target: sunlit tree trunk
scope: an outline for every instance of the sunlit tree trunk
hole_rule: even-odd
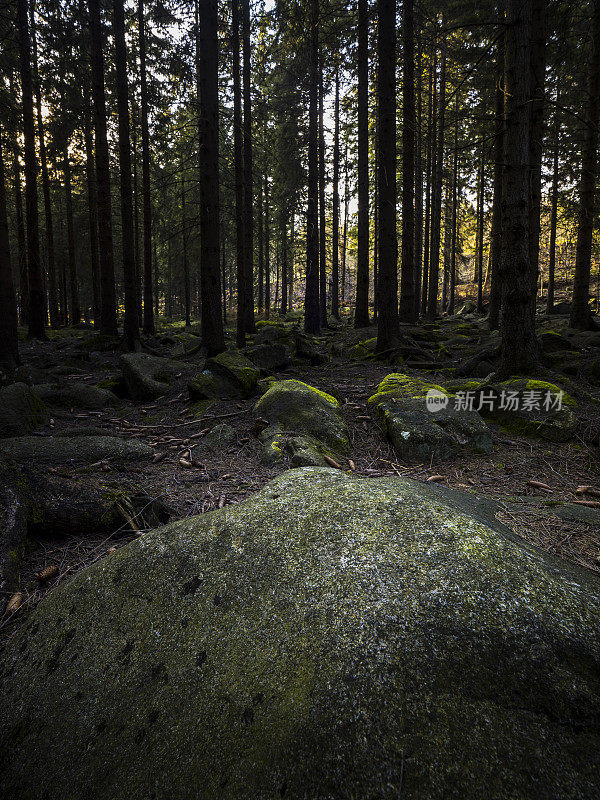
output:
[[[441,60],[439,94],[437,109],[437,141],[434,159],[435,163],[431,210],[431,236],[429,274],[427,297],[427,314],[431,318],[437,314],[441,234],[442,190],[444,162],[445,114],[446,64],[445,42],[442,38],[441,47]],[[441,26],[445,24],[444,19]]]
[[[546,310],[547,314],[552,314],[554,310],[555,294],[556,242],[558,207],[559,151],[560,123],[558,108],[560,93],[557,85],[553,143],[553,161],[551,193],[550,236],[549,247],[548,280]]]
[[[325,149],[324,126],[324,99],[323,58],[321,50],[319,56],[319,90],[318,113],[318,181],[319,203],[319,295],[320,323],[322,327],[327,327],[327,296],[326,219],[325,196]]]
[[[237,316],[236,339],[237,347],[243,347],[245,343],[247,313],[246,304],[248,298],[246,288],[245,267],[246,263],[245,254],[245,238],[244,227],[245,221],[244,188],[243,146],[241,73],[239,45],[239,0],[232,0],[232,34],[231,38],[233,81],[233,98],[234,102],[233,125],[235,189],[235,211],[237,282]]]
[[[81,312],[79,298],[77,268],[77,256],[75,239],[71,181],[71,174],[68,150],[68,146],[65,146],[63,154],[63,169],[65,193],[65,202],[67,231],[69,274],[70,296],[70,322],[72,326],[79,324],[81,320]]]
[[[501,2],[499,11],[501,31],[498,39],[496,53],[496,84],[494,122],[495,128],[494,151],[494,167],[492,213],[492,224],[490,242],[490,265],[491,275],[488,326],[490,330],[498,330],[500,319],[500,311],[502,292],[501,256],[502,244],[502,202],[505,114],[504,107],[505,103],[504,82],[505,43],[504,26],[504,2]]]
[[[340,94],[339,65],[336,69],[335,86],[334,118],[333,176],[332,249],[332,286],[331,309],[332,316],[339,320],[339,163],[340,159],[339,128]]]
[[[84,125],[84,137],[86,157],[86,176],[88,203],[88,215],[92,287],[94,328],[100,328],[100,314],[101,302],[98,245],[97,196],[96,192],[95,169],[92,140],[89,117],[86,110]]]
[[[149,113],[146,61],[146,46],[144,8],[143,0],[138,0],[138,7],[139,49],[140,72],[141,116],[142,150],[142,194],[143,216],[143,261],[144,265],[143,274],[143,331],[150,336],[154,332],[152,273],[152,207],[150,185],[150,153],[148,119]]]
[[[255,332],[254,307],[254,281],[253,264],[254,256],[253,233],[253,165],[251,79],[250,18],[250,9],[249,0],[242,0],[242,33],[243,55],[243,155],[244,219],[244,256],[245,332],[251,334]]]

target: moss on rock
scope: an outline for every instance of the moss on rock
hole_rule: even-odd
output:
[[[30,433],[38,427],[48,421],[49,415],[46,406],[30,387],[23,383],[15,383],[0,389],[0,438],[18,436]]]
[[[600,793],[599,586],[594,576],[530,548],[476,506],[475,500],[398,478],[367,480],[344,477],[339,471],[309,468],[286,473],[240,504],[174,523],[141,537],[54,589],[10,642],[4,658],[0,711],[0,748],[4,754],[0,796],[28,800],[44,791],[47,800],[217,800],[397,799],[438,800],[597,798]]]
[[[123,375],[130,397],[135,400],[151,400],[166,394],[170,389],[170,383],[175,376],[188,368],[187,364],[144,353],[128,353],[121,356],[120,363]]]

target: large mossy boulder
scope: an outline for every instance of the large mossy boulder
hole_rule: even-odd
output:
[[[515,377],[502,382],[490,383],[472,380],[468,381],[452,380],[448,382],[447,387],[463,398],[463,402],[468,399],[484,418],[497,424],[503,429],[514,434],[543,439],[555,442],[566,442],[572,438],[578,428],[578,421],[574,410],[577,406],[575,399],[558,385],[543,380]]]
[[[152,456],[154,451],[147,445],[134,439],[125,439],[110,435],[90,435],[86,436],[54,436],[48,437],[28,436],[0,439],[0,456],[21,464],[40,463],[62,464],[72,462],[87,462],[92,463],[105,460],[125,461],[146,460]]]
[[[15,383],[0,389],[0,438],[19,436],[29,434],[39,426],[47,422],[49,418],[48,410],[42,401],[29,386],[23,383]]]
[[[265,464],[272,465],[287,458],[292,466],[325,465],[324,455],[336,458],[341,454],[347,454],[350,448],[347,428],[341,415],[339,402],[332,396],[298,380],[275,381],[255,405],[255,414],[268,424],[260,436],[263,447],[261,459]]]
[[[356,479],[328,469],[288,471],[246,501],[152,531],[53,589],[12,638],[3,657],[0,713],[0,797],[16,800],[217,800],[350,800],[483,800],[557,800],[595,800],[600,794],[600,584],[595,576],[533,549],[476,506],[474,498],[398,478]]]
[[[460,408],[443,386],[399,373],[391,373],[381,382],[366,404],[375,416],[400,457],[405,460],[420,462],[443,461],[456,457],[467,450],[478,453],[489,453],[492,448],[492,434],[478,412]],[[427,396],[431,391],[443,399],[443,404],[435,409],[427,403]]]
[[[275,371],[284,369],[290,365],[291,361],[290,354],[286,346],[283,343],[271,342],[248,347],[244,349],[244,354],[254,365],[260,369],[261,373],[268,375]]]
[[[109,390],[80,383],[68,382],[53,384],[47,383],[36,386],[34,390],[38,397],[49,406],[56,408],[72,408],[96,410],[109,406],[119,406],[121,402],[118,397]]]
[[[237,350],[226,350],[215,357],[207,360],[204,369],[188,382],[188,389],[190,397],[193,401],[200,400],[213,399],[217,397],[231,398],[248,397],[254,393],[260,374],[260,369],[242,353]]]
[[[170,392],[170,382],[189,367],[184,363],[175,361],[165,358],[144,353],[128,353],[121,356],[120,364],[124,380],[131,398],[138,401],[153,400]]]
[[[294,333],[294,343],[296,356],[301,359],[307,359],[313,367],[314,366],[326,363],[331,359],[324,345],[316,338],[302,333],[296,330]]]

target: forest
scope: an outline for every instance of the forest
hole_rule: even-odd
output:
[[[0,800],[366,800],[597,799],[600,791],[600,254],[598,167],[600,112],[600,0],[9,0],[0,0]]]

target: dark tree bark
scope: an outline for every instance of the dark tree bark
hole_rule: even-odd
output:
[[[16,138],[13,142],[13,160],[14,194],[17,234],[17,252],[19,283],[19,311],[20,325],[25,326],[28,322],[28,313],[29,293],[27,269],[27,260],[25,228],[21,187],[21,175]]]
[[[232,0],[232,35],[231,40],[232,56],[234,112],[233,123],[235,187],[235,208],[237,280],[237,316],[236,339],[237,346],[242,348],[245,344],[246,322],[248,316],[246,305],[248,298],[246,287],[245,268],[246,264],[245,255],[245,240],[244,226],[245,220],[244,187],[243,144],[241,75],[239,47],[239,0]]]
[[[253,158],[252,135],[251,68],[250,33],[250,11],[249,0],[242,0],[242,30],[243,52],[243,135],[243,167],[244,209],[244,256],[245,332],[251,334],[256,332],[254,316],[253,229]]]
[[[394,347],[399,341],[398,309],[397,244],[396,219],[396,105],[395,98],[396,74],[396,0],[377,0],[378,22],[378,34],[377,53],[378,59],[377,82],[378,112],[378,176],[379,226],[378,257],[379,265],[378,288],[379,293],[377,350],[381,352]]]
[[[1,131],[0,132],[0,369],[12,369],[19,364],[17,303],[13,280],[10,253],[7,214],[7,207],[4,166]]]
[[[319,202],[319,295],[320,323],[322,327],[327,327],[327,276],[326,253],[326,219],[325,196],[325,150],[324,127],[324,94],[323,59],[322,52],[319,52],[319,90],[318,113],[318,180]]]
[[[548,272],[548,284],[547,291],[546,312],[551,315],[554,311],[555,289],[556,245],[558,201],[559,155],[560,121],[558,107],[560,96],[559,88],[557,85],[553,141],[553,162],[551,194],[550,234]]]
[[[415,236],[414,275],[414,292],[415,318],[419,316],[423,252],[423,175],[422,152],[422,134],[423,130],[422,117],[422,54],[420,37],[418,34],[417,59],[417,141],[415,167]]]
[[[289,251],[288,289],[288,306],[290,311],[293,311],[294,307],[294,280],[295,258],[295,213],[292,211],[290,222],[290,230],[288,251]]]
[[[534,375],[539,361],[539,347],[535,332],[535,294],[531,277],[531,262],[529,242],[529,196],[531,180],[530,147],[530,115],[531,89],[530,66],[532,28],[532,0],[509,0],[506,31],[506,124],[502,205],[502,297],[501,326],[502,338],[500,368],[500,375]]]
[[[478,176],[478,189],[477,202],[476,265],[477,305],[477,313],[483,313],[483,255],[484,243],[483,239],[484,225],[484,168],[485,164],[484,157],[484,146],[482,142],[479,161]]]
[[[65,193],[65,200],[67,231],[69,269],[70,303],[70,324],[73,326],[78,324],[81,320],[81,312],[79,298],[77,268],[77,257],[75,239],[72,196],[71,175],[68,151],[68,146],[65,146],[63,153],[63,169]]]
[[[263,188],[262,178],[259,183],[258,210],[258,229],[257,233],[258,243],[258,314],[262,315],[264,308],[264,211]]]
[[[492,208],[492,224],[490,242],[490,264],[491,276],[488,325],[490,330],[498,330],[500,319],[500,310],[502,293],[501,280],[502,220],[502,200],[505,115],[504,107],[505,103],[504,82],[505,45],[504,24],[504,2],[500,2],[500,16],[501,34],[497,42],[496,63],[495,122],[494,157],[493,195]]]
[[[358,198],[357,263],[355,321],[355,328],[367,327],[370,323],[369,314],[369,157],[368,153],[369,143],[368,118],[368,0],[358,0],[358,41],[357,64],[358,81],[357,94],[357,110],[358,162],[357,185]],[[392,46],[395,50],[395,40]]]
[[[441,233],[442,188],[444,165],[445,108],[446,70],[446,61],[445,42],[442,40],[441,51],[441,61],[439,95],[437,107],[437,142],[435,156],[434,175],[431,210],[431,236],[429,274],[427,296],[427,314],[431,319],[437,314]],[[442,19],[442,25],[446,24]]]
[[[100,262],[101,304],[101,332],[107,335],[117,335],[116,299],[111,215],[110,171],[107,135],[107,121],[104,82],[104,60],[102,46],[102,35],[100,13],[100,0],[88,0],[91,50],[92,91],[94,110],[95,140],[95,154],[98,208],[98,231]]]
[[[181,223],[182,229],[182,258],[184,291],[184,307],[185,323],[186,327],[190,327],[191,323],[191,300],[190,279],[188,255],[187,242],[187,226],[186,201],[186,194],[185,177],[183,169],[183,161],[182,161],[181,184],[181,199],[182,219]]]
[[[331,308],[332,316],[339,320],[339,308],[339,165],[340,159],[339,126],[340,96],[339,65],[336,69],[335,84],[334,119],[333,167],[333,184],[332,255],[332,285]]]
[[[123,0],[113,0],[113,30],[115,45],[116,91],[117,95],[121,212],[124,301],[125,310],[124,327],[125,342],[128,350],[135,350],[139,345],[135,260],[132,181],[127,68],[127,57],[125,37],[124,10]]]
[[[309,119],[308,142],[308,191],[307,214],[306,273],[304,329],[306,333],[316,334],[320,331],[319,281],[319,242],[318,219],[318,92],[319,87],[318,70],[318,58],[319,0],[310,0],[308,10],[309,62]]]
[[[420,303],[421,311],[425,315],[427,308],[428,285],[429,279],[429,263],[431,239],[431,203],[433,175],[435,132],[435,123],[436,117],[435,113],[437,80],[436,76],[437,66],[437,51],[434,46],[434,52],[432,56],[432,65],[429,72],[429,88],[428,113],[426,171],[426,190],[425,213],[424,246]]]
[[[86,176],[88,199],[88,213],[90,248],[90,257],[92,285],[94,328],[100,328],[100,315],[101,301],[98,244],[98,236],[97,199],[95,175],[95,169],[92,140],[88,114],[86,113],[84,125],[84,136],[86,155]]]
[[[530,154],[531,176],[529,216],[529,234],[531,271],[534,291],[537,295],[539,269],[541,191],[542,169],[542,158],[544,130],[545,75],[546,63],[546,0],[532,0],[532,39],[530,60],[532,100],[530,106]],[[533,311],[535,319],[535,305]]]
[[[582,156],[582,168],[579,189],[578,227],[573,297],[570,320],[571,327],[587,329],[594,327],[589,303],[591,258],[595,205],[595,193],[597,174],[598,140],[598,126],[600,122],[600,0],[592,0],[592,46],[589,67],[587,124],[585,129]]]
[[[450,279],[451,253],[452,229],[452,185],[451,181],[447,181],[445,189],[444,208],[444,232],[443,255],[442,301],[441,306],[443,312],[447,311]]]
[[[280,312],[283,317],[288,312],[288,263],[287,240],[287,220],[283,207],[280,211],[280,242],[281,282],[281,303]]]
[[[404,72],[403,76],[402,167],[402,250],[400,300],[400,318],[406,322],[416,322],[416,313],[414,275],[414,244],[415,224],[414,201],[415,151],[415,97],[414,74],[414,21],[413,0],[404,0],[403,5],[402,48]]]
[[[448,314],[454,314],[455,306],[456,282],[457,247],[459,195],[458,145],[459,117],[459,95],[456,91],[455,104],[454,141],[452,185],[451,240],[450,268],[448,294]]]
[[[33,99],[33,86],[27,0],[17,0],[17,18],[19,37],[20,71],[21,79],[24,149],[25,191],[25,203],[27,226],[27,265],[29,296],[28,307],[29,336],[45,340],[46,309],[42,267],[40,253],[38,214],[37,179],[38,166],[36,156]]]
[[[265,174],[264,183],[264,217],[265,239],[265,305],[265,318],[269,319],[270,315],[271,299],[271,284],[270,261],[270,217],[268,177]]]
[[[219,195],[219,118],[218,73],[219,58],[218,45],[218,15],[217,0],[199,0],[200,38],[200,72],[199,157],[200,191],[201,289],[202,316],[201,320],[202,338],[210,356],[217,354],[225,349],[221,301],[221,280],[219,264],[220,240]]]
[[[143,224],[143,258],[144,262],[143,281],[143,330],[145,334],[152,335],[154,331],[152,271],[152,209],[150,185],[150,153],[148,119],[149,115],[146,62],[146,44],[145,33],[144,4],[143,0],[138,0],[139,55],[140,63],[141,122],[142,144],[142,184]]]
[[[35,22],[35,0],[31,0],[31,33],[36,112],[36,118],[38,134],[44,206],[45,227],[47,258],[48,288],[48,302],[50,321],[51,326],[56,327],[59,323],[57,292],[53,222],[46,148],[42,111],[40,81],[38,71],[37,44]]]
[[[345,177],[344,200],[344,218],[343,223],[342,246],[341,279],[341,299],[344,305],[346,288],[347,241],[348,225],[349,197],[348,166],[347,151],[346,147],[345,162]]]

